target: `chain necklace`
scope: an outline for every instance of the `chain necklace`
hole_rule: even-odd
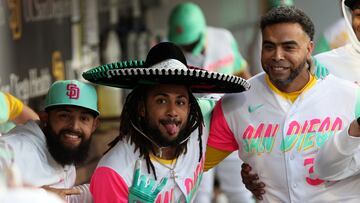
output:
[[[164,167],[168,169],[169,169],[170,173],[170,178],[174,179],[177,178],[175,170],[174,170],[176,166],[178,158],[176,158],[175,162],[170,165],[172,165],[171,167],[161,162],[157,156],[153,155],[152,157],[154,158],[156,162],[157,162]]]

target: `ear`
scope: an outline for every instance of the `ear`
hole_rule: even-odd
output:
[[[41,111],[38,113],[40,120],[40,126],[45,127],[46,127],[46,126],[49,121],[49,114],[45,111]]]
[[[40,111],[39,114],[40,121],[43,123],[47,123],[48,121],[48,117],[49,117],[47,112],[45,111]]]
[[[313,49],[314,51],[314,46],[315,46],[313,41],[310,41],[307,46],[307,59],[310,60],[312,55]]]
[[[94,120],[92,127],[92,133],[99,127],[100,123],[100,120],[98,115]]]

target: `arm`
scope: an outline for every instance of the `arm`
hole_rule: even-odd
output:
[[[325,180],[331,181],[335,181],[343,179],[360,173],[360,152],[359,148],[360,142],[360,98],[360,89],[357,89],[357,93],[356,98],[354,112],[354,117],[358,119],[352,122],[342,130],[329,138],[319,150],[315,158],[314,165],[314,175],[318,178]]]
[[[128,202],[128,195],[129,191],[126,183],[120,175],[110,168],[106,167],[101,167],[96,169],[91,179],[90,188],[91,194],[92,192],[94,202],[97,203],[123,202]]]
[[[77,190],[81,193],[77,195],[71,195],[67,197],[68,203],[92,203],[93,201],[92,195],[91,195],[89,187],[90,187],[90,184],[84,184],[76,186],[73,188]]]
[[[27,122],[29,120],[39,120],[39,116],[29,107],[21,102],[20,100],[8,93],[5,94],[7,99],[9,110],[9,120],[14,122],[16,124],[23,124]]]
[[[217,150],[217,149],[210,146],[207,146],[206,151],[204,167],[204,171],[208,171],[209,170],[217,165],[229,155],[232,153],[227,151]]]
[[[360,125],[355,119],[348,127],[331,137],[329,139],[320,149],[315,159],[315,163],[314,167],[316,175],[321,179],[332,181],[341,180],[360,173],[360,153],[359,149],[360,141]]]
[[[205,170],[209,170],[211,168],[215,166],[219,163],[234,151],[238,150],[238,145],[231,130],[227,124],[226,120],[223,113],[221,105],[222,105],[222,100],[219,100],[213,110],[211,118],[210,130],[205,159]]]
[[[64,200],[68,199],[70,195],[78,195],[80,194],[80,190],[79,190],[75,188],[55,188],[47,186],[42,186],[41,188],[47,191],[55,194],[62,198]]]

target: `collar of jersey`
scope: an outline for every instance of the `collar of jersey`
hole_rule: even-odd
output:
[[[171,165],[172,164],[176,162],[176,159],[169,160],[165,159],[162,159],[158,157],[155,157],[155,154],[154,156],[151,152],[149,155],[151,160],[155,160],[161,162],[163,164]]]
[[[304,92],[305,92],[315,85],[316,81],[317,81],[316,77],[315,77],[311,74],[310,73],[310,78],[308,82],[301,90],[293,92],[288,93],[284,92],[283,92],[274,86],[270,80],[267,74],[265,76],[265,80],[270,89],[274,91],[277,94],[286,99],[291,101],[292,103],[296,100],[298,96]]]

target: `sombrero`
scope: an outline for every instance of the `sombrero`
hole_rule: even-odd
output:
[[[228,93],[241,92],[249,89],[250,85],[247,81],[240,77],[214,72],[207,71],[203,69],[188,66],[185,58],[180,48],[171,42],[163,42],[154,46],[149,52],[145,61],[122,61],[104,65],[90,69],[82,74],[85,79],[93,83],[109,86],[123,88],[132,89],[139,85],[173,84],[188,85],[194,93]]]

